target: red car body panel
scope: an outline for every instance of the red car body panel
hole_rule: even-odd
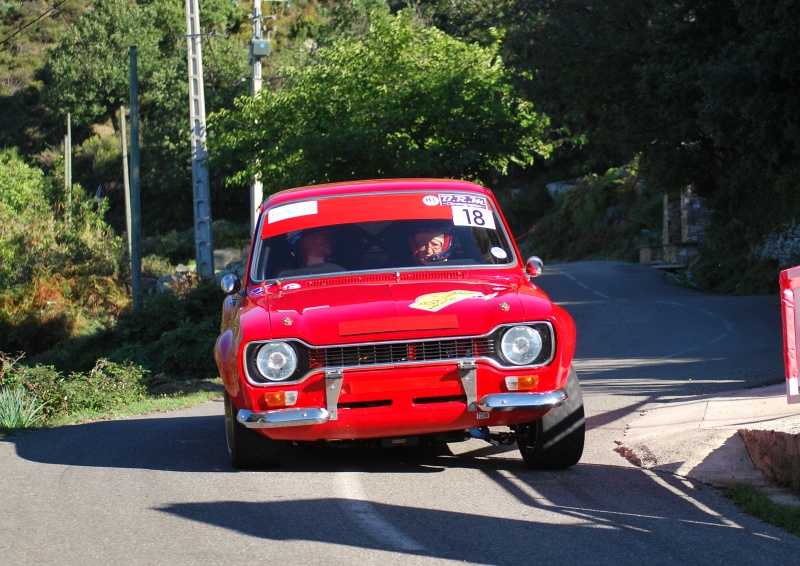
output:
[[[359,221],[383,222],[402,220],[456,218],[457,209],[419,203],[430,195],[478,198],[478,210],[495,214],[499,232],[507,231],[506,223],[491,191],[464,181],[397,180],[346,183],[289,190],[271,196],[262,207],[262,223],[254,239],[241,297],[226,297],[215,356],[224,385],[236,408],[262,413],[281,409],[268,404],[269,393],[297,392],[296,409],[327,407],[325,368],[315,369],[313,354],[310,368],[300,378],[266,384],[248,378],[247,344],[285,340],[309,349],[363,345],[408,344],[412,353],[415,344],[461,337],[483,337],[502,327],[528,323],[546,323],[553,331],[553,355],[545,365],[518,368],[490,357],[473,356],[477,398],[509,391],[505,378],[536,376],[535,394],[556,391],[565,386],[575,348],[575,327],[568,313],[553,303],[541,289],[529,281],[515,243],[509,236],[507,252],[492,251],[500,265],[441,265],[434,268],[410,266],[400,269],[375,269],[283,279],[279,277],[254,277],[255,255],[259,242],[294,230]],[[414,361],[411,353],[402,363],[386,362],[343,368],[336,418],[317,424],[258,429],[272,439],[300,441],[384,438],[463,430],[475,427],[511,425],[535,421],[548,411],[480,411],[466,407],[464,374],[456,360]]]

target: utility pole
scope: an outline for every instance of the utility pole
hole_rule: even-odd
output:
[[[261,57],[270,57],[270,27],[266,31],[266,38],[263,37],[262,28],[262,21],[261,0],[253,0],[253,10],[252,17],[253,35],[250,52],[251,75],[250,90],[252,97],[257,97],[262,87],[262,72]],[[255,232],[259,208],[263,200],[263,189],[261,181],[256,173],[251,181],[250,196],[250,211],[251,233]],[[287,9],[291,0],[264,0],[270,2],[286,2]],[[273,20],[277,19],[276,14],[265,17]]]
[[[131,202],[128,161],[126,130],[126,111],[124,106],[120,106],[120,122],[122,155],[123,165],[123,178],[125,202],[126,218],[127,236],[129,256],[132,256],[131,210],[130,206]]]
[[[261,21],[262,17],[261,10],[261,0],[253,0],[253,12],[252,16],[253,36],[250,53],[251,73],[250,91],[253,98],[257,97],[262,87],[262,68],[260,56],[256,56],[256,46],[262,39],[262,34]],[[251,181],[250,194],[250,212],[251,234],[255,233],[259,206],[263,199],[263,187],[257,172]],[[268,50],[269,45],[267,42],[266,46]]]
[[[130,46],[130,98],[131,138],[130,165],[131,173],[130,177],[131,239],[132,307],[134,312],[141,312],[142,302],[141,239],[140,235],[141,219],[139,131],[138,76],[138,51],[136,46]]]
[[[67,118],[67,133],[65,137],[65,190],[67,198],[66,215],[66,223],[69,228],[71,225],[72,195],[72,153],[71,144],[72,140],[71,131],[71,113],[68,113]]]
[[[195,245],[197,272],[201,277],[212,277],[214,272],[211,232],[210,196],[208,172],[206,166],[207,153],[206,146],[206,125],[201,43],[199,29],[199,13],[198,0],[186,0],[186,10],[189,80],[191,136],[192,172],[194,212]]]

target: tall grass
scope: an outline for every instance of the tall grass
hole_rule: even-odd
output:
[[[35,395],[29,395],[23,387],[19,386],[0,388],[0,429],[16,429],[29,428],[45,417],[42,411],[46,403],[39,403],[39,398]]]

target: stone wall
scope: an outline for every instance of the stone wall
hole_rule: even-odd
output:
[[[704,236],[709,214],[701,198],[693,196],[692,187],[688,187],[679,194],[665,194],[663,198],[663,217],[662,240],[661,245],[645,245],[640,247],[640,263],[645,265],[662,266],[686,266],[697,256],[699,245]]]

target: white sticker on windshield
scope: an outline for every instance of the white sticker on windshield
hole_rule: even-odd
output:
[[[268,224],[272,224],[286,219],[304,216],[317,214],[318,210],[317,201],[304,201],[280,206],[279,206],[268,211]]]
[[[462,226],[477,227],[491,229],[496,229],[493,215],[489,208],[486,198],[474,195],[456,194],[439,194],[439,200],[443,206],[450,206],[453,214],[453,222],[455,226]]]
[[[493,214],[487,209],[476,208],[468,206],[452,206],[453,222],[454,226],[465,226],[492,229],[496,229]]]
[[[499,259],[506,259],[508,256],[507,252],[503,249],[499,247],[495,246],[490,249],[490,253],[495,257]]]

